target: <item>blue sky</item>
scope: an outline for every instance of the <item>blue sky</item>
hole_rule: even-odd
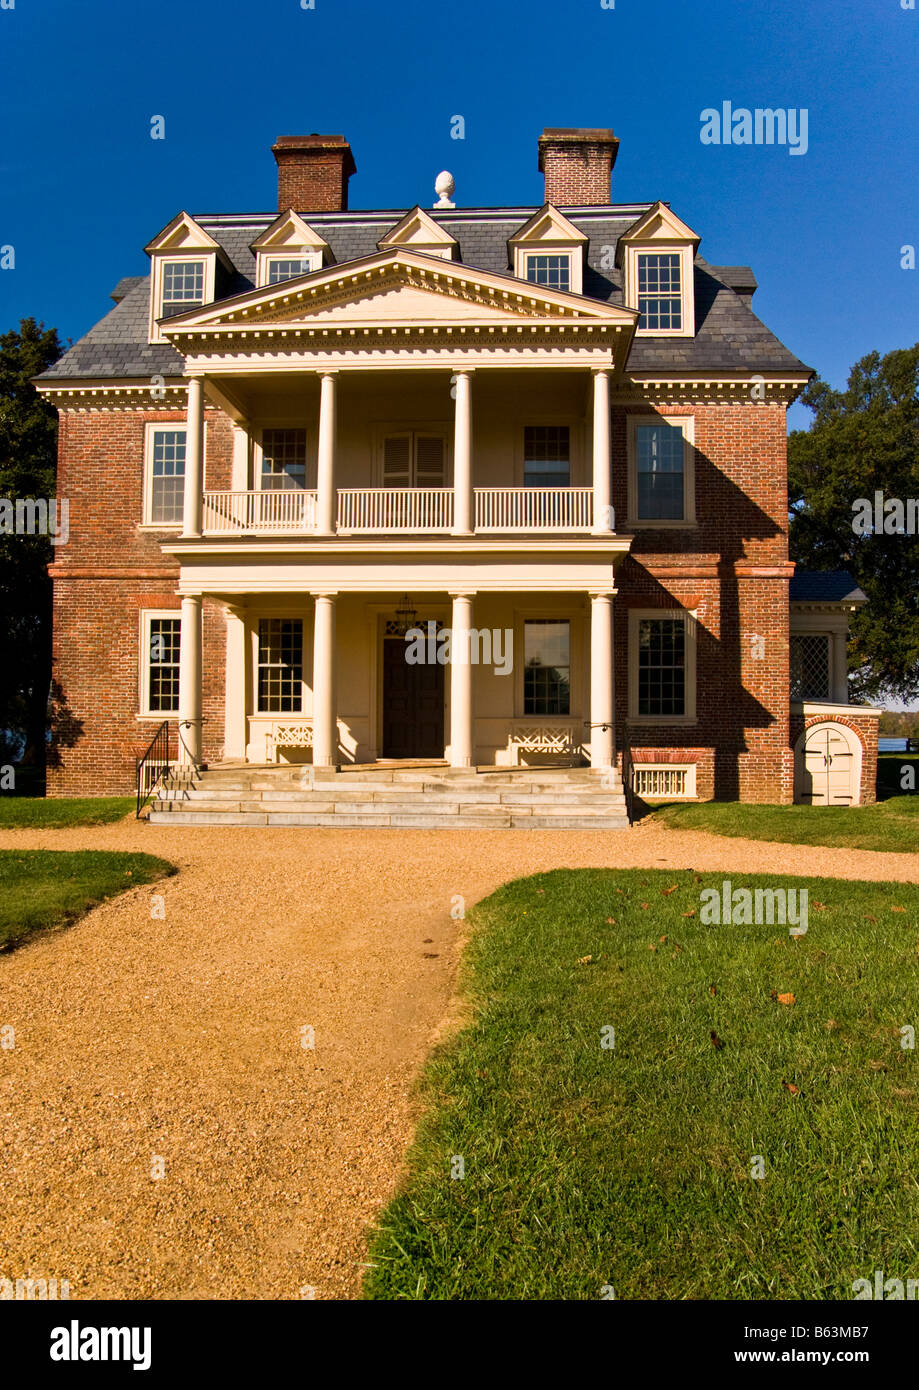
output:
[[[280,133],[343,133],[352,143],[358,170],[350,185],[352,208],[431,205],[435,173],[446,166],[455,174],[457,206],[538,204],[543,200],[535,143],[544,126],[611,126],[622,142],[612,188],[615,201],[665,199],[702,237],[701,254],[714,263],[751,263],[761,284],[753,306],[789,347],[837,387],[864,352],[911,345],[919,335],[919,271],[900,268],[900,246],[919,245],[919,120],[916,106],[919,10],[902,9],[903,0],[616,0],[612,10],[595,0],[528,0],[436,6],[426,1],[317,0],[306,11],[299,0],[160,0],[152,6],[129,0],[14,0],[14,9],[0,8],[0,245],[15,246],[16,269],[0,272],[0,330],[31,314],[76,340],[110,307],[109,292],[121,275],[145,272],[144,244],[182,207],[192,211],[269,211],[275,206],[276,176],[270,146]],[[736,106],[808,108],[809,149],[794,157],[783,147],[702,145],[700,112],[729,100]],[[165,116],[166,140],[150,140],[150,120]],[[450,139],[452,115],[465,119],[465,140]],[[806,424],[811,416],[798,406],[792,423]]]

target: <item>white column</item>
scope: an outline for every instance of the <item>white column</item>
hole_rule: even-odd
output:
[[[335,685],[335,595],[323,594],[315,596],[313,663],[313,765],[325,767],[337,766],[339,760]]]
[[[188,382],[187,393],[187,416],[182,537],[197,538],[202,535],[203,487],[203,390],[201,378],[191,377]]]
[[[200,595],[183,596],[181,607],[179,695],[179,763],[185,767],[201,763],[202,743],[202,599]]]
[[[244,421],[232,422],[232,453],[231,490],[235,492],[246,492],[250,490],[249,448],[250,440],[248,422]]]
[[[247,743],[248,631],[245,607],[227,605],[226,610],[225,726],[224,741],[224,758],[245,760]]]
[[[607,534],[613,531],[611,508],[611,475],[610,402],[609,391],[610,371],[606,369],[595,369],[593,373],[593,534]]]
[[[450,652],[451,727],[450,756],[451,767],[466,768],[473,766],[473,727],[472,672],[469,634],[473,619],[473,596],[468,592],[452,594],[452,618]]]
[[[453,534],[460,535],[472,534],[474,530],[474,501],[472,481],[472,442],[471,369],[455,373],[454,489],[454,515]]]
[[[334,535],[337,527],[337,503],[335,473],[337,414],[336,387],[337,374],[334,370],[321,373],[317,471],[317,533],[321,535]]]
[[[608,769],[612,766],[613,752],[614,678],[613,669],[613,625],[612,592],[591,592],[591,662],[590,685],[590,724],[591,764],[593,768]]]

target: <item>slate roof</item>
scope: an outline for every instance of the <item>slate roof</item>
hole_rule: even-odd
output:
[[[791,579],[789,597],[791,603],[837,603],[848,602],[860,603],[867,602],[867,596],[846,570],[822,571],[810,571],[797,567]]]
[[[691,339],[641,337],[634,340],[628,364],[629,371],[694,370],[759,371],[808,370],[755,316],[749,302],[757,283],[749,266],[713,267],[697,256],[695,264],[696,335]],[[63,378],[181,376],[184,359],[170,344],[148,344],[150,277],[125,277],[111,293],[116,306],[41,376],[45,381]],[[456,239],[462,264],[509,275],[507,242],[539,209],[522,208],[497,210],[475,209],[429,214]],[[566,216],[590,238],[583,287],[585,296],[613,304],[623,304],[621,271],[611,268],[618,239],[651,204],[566,211]],[[255,257],[248,247],[277,217],[277,213],[233,216],[198,215],[195,219],[223,247],[234,269],[218,278],[219,300],[254,288]],[[327,240],[338,264],[376,253],[378,241],[406,215],[401,211],[308,214],[308,222]]]

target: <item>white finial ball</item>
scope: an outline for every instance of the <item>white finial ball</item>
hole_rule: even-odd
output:
[[[435,182],[435,192],[441,197],[450,198],[455,190],[455,181],[452,175],[449,171],[443,171],[437,175]]]

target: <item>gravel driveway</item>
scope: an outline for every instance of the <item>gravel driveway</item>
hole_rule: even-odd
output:
[[[0,847],[148,850],[179,865],[179,877],[130,892],[66,930],[37,940],[0,960],[0,1024],[15,1027],[15,1049],[0,1051],[0,1140],[5,1148],[0,1225],[0,1276],[69,1279],[72,1298],[301,1298],[349,1298],[358,1294],[365,1227],[393,1192],[413,1126],[412,1083],[433,1037],[448,1023],[461,922],[450,917],[455,894],[469,905],[509,878],[554,867],[665,866],[919,881],[919,856],[779,846],[648,827],[615,833],[566,832],[153,828],[130,821],[96,829],[0,832]],[[151,916],[152,894],[165,897],[165,919]]]

